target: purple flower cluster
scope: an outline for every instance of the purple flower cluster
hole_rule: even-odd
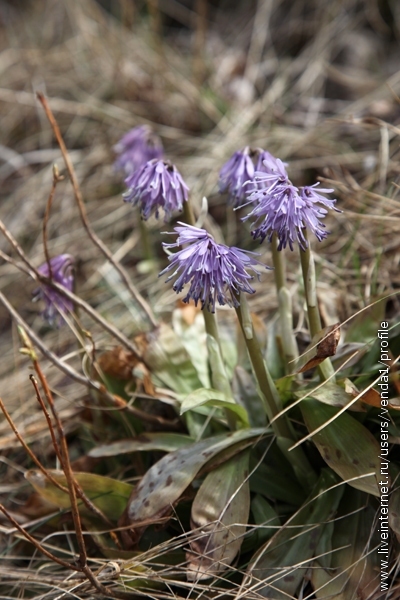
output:
[[[128,190],[123,196],[124,200],[140,207],[142,217],[146,221],[154,210],[157,219],[159,216],[159,210],[163,208],[165,215],[164,221],[169,220],[173,211],[181,211],[183,206],[183,202],[188,200],[188,188],[175,166],[168,161],[154,159],[149,161],[125,180]]]
[[[287,177],[283,162],[274,158],[270,153],[260,148],[252,149],[247,146],[243,150],[235,152],[231,158],[225,163],[220,172],[219,181],[219,192],[228,194],[228,203],[236,208],[245,203],[247,195],[257,188],[258,177],[261,173],[270,174],[276,171],[280,173],[282,168]]]
[[[118,156],[114,164],[116,170],[124,171],[127,177],[150,160],[155,159],[159,159],[163,157],[163,147],[160,139],[151,129],[148,125],[142,125],[132,129],[122,137],[120,141],[113,148],[115,152]]]
[[[260,187],[249,195],[248,202],[256,204],[253,210],[242,220],[253,219],[253,226],[252,235],[254,239],[260,238],[262,242],[266,237],[270,242],[275,232],[279,241],[278,250],[283,250],[288,244],[292,251],[295,240],[304,251],[309,246],[303,230],[308,229],[321,241],[330,233],[325,229],[325,225],[319,221],[328,213],[327,209],[333,209],[339,212],[334,205],[336,200],[327,198],[321,194],[329,194],[334,190],[322,188],[318,191],[315,189],[319,184],[298,189],[287,178],[285,182],[279,177],[272,179],[259,175],[258,186],[262,182],[266,187]]]
[[[249,285],[249,280],[255,278],[246,271],[251,270],[257,277],[259,276],[254,267],[260,263],[249,255],[253,253],[216,243],[211,235],[206,230],[181,223],[174,230],[178,235],[177,242],[170,244],[163,243],[164,248],[175,248],[188,244],[185,248],[168,257],[170,262],[167,268],[162,271],[160,275],[173,271],[166,281],[177,277],[173,287],[174,291],[180,293],[186,284],[190,283],[189,291],[183,301],[188,302],[192,298],[196,305],[200,301],[203,309],[205,308],[214,313],[216,301],[221,305],[237,306],[238,302],[235,295],[242,291],[252,294],[255,290]]]
[[[32,301],[43,300],[45,304],[45,308],[41,315],[53,326],[58,326],[62,324],[63,320],[62,314],[67,314],[73,311],[73,302],[51,287],[42,283],[40,287],[34,291]],[[72,256],[68,254],[63,254],[50,259],[50,270],[47,262],[42,265],[38,268],[39,273],[72,292],[74,284],[74,261]]]
[[[235,207],[256,204],[251,212],[241,220],[253,219],[253,237],[262,241],[267,237],[270,242],[275,232],[279,241],[279,250],[288,246],[292,249],[295,240],[304,251],[308,245],[304,230],[308,229],[321,241],[329,234],[321,220],[328,213],[327,209],[337,210],[334,205],[336,200],[326,198],[323,194],[332,193],[332,189],[315,190],[317,184],[299,189],[293,185],[289,179],[284,163],[266,151],[259,148],[254,151],[247,147],[240,151],[236,152],[221,170],[219,184],[220,192],[229,192],[228,202]]]

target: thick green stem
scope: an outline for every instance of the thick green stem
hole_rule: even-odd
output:
[[[264,358],[253,327],[252,328],[252,334],[249,335],[249,323],[247,322],[249,311],[246,306],[247,301],[243,293],[235,298],[241,303],[235,308],[245,341],[250,359],[258,385],[261,397],[264,403],[266,412],[270,421],[280,413],[282,407],[279,395],[273,380],[265,363]],[[277,437],[278,444],[284,454],[292,466],[301,483],[306,487],[315,480],[316,476],[310,464],[303,451],[299,446],[293,450],[300,450],[300,452],[288,451],[291,441],[297,439],[286,413],[270,423]]]
[[[210,312],[205,306],[203,311],[206,333],[216,341],[221,359],[221,368],[224,370],[222,349],[220,339],[217,322],[215,314]],[[223,377],[212,377],[212,384],[214,388],[225,393],[229,398],[231,395],[231,390],[226,375]],[[183,218],[185,222],[191,225],[195,226],[195,219],[191,204],[189,201],[183,203]],[[228,424],[231,430],[236,430],[236,419],[233,413],[226,408],[225,413]],[[213,369],[211,364],[211,372],[213,375]]]
[[[318,304],[316,286],[316,279],[314,259],[309,245],[305,250],[300,249],[300,254],[304,285],[305,294],[310,332],[312,338],[322,330],[321,322]],[[329,358],[323,361],[318,367],[321,379],[325,380],[329,378],[334,374],[334,370]]]
[[[275,281],[277,290],[281,332],[282,345],[285,358],[286,373],[292,373],[295,367],[294,361],[299,357],[297,343],[293,331],[293,320],[292,301],[290,293],[286,285],[286,271],[285,258],[282,251],[278,251],[278,241],[277,236],[275,233],[271,242],[274,268]]]
[[[190,200],[189,199],[185,202],[183,202],[183,221],[190,225],[195,226],[196,220]]]
[[[211,336],[215,339],[218,344],[222,357],[222,354],[219,334],[218,327],[215,314],[210,312],[206,307],[202,310],[207,334]]]
[[[272,242],[271,244],[274,268],[274,273],[276,286],[278,293],[281,288],[286,287],[286,271],[285,258],[282,251],[278,251],[278,239],[276,233],[273,236]]]
[[[142,249],[144,259],[150,261],[154,259],[153,249],[151,244],[149,232],[148,228],[145,222],[141,217],[138,211],[138,220],[139,224],[140,238]]]
[[[225,372],[225,366],[223,362],[223,357],[217,322],[215,314],[208,311],[207,307],[204,307],[203,311],[206,333],[216,341],[219,351],[220,358],[214,362],[219,362],[219,366],[211,364],[211,374],[212,384],[214,388],[224,393],[228,400],[232,395],[232,394],[228,379]],[[236,427],[236,418],[232,411],[225,409],[226,418],[230,429],[235,431]]]
[[[246,301],[243,295],[239,297],[241,304],[236,307],[236,311],[241,329],[243,334],[250,359],[262,396],[268,418],[271,420],[278,415],[281,409],[281,404],[278,392],[267,370],[262,352],[255,333],[253,325],[251,323],[251,333],[249,336],[249,325],[247,322],[247,316],[244,316],[245,310],[243,305]],[[278,436],[293,438],[292,437],[286,417],[284,415],[273,423],[273,428]]]

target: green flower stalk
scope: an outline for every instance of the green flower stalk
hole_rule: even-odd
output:
[[[300,248],[300,257],[303,276],[305,296],[307,307],[308,320],[311,338],[318,334],[322,329],[317,297],[316,285],[315,262],[310,248],[308,244],[305,249]],[[319,365],[318,369],[322,380],[331,379],[334,377],[334,370],[331,362],[328,357]]]
[[[286,352],[295,351],[288,320],[290,306],[288,303],[290,299],[284,290],[285,282],[283,262],[279,257],[279,252],[288,245],[292,251],[295,241],[299,245],[301,258],[311,338],[322,329],[317,303],[315,271],[306,231],[311,231],[320,241],[326,238],[329,233],[321,221],[331,208],[340,212],[335,206],[336,200],[325,197],[334,189],[317,188],[319,184],[297,188],[289,179],[284,163],[278,159],[264,161],[264,166],[267,172],[256,172],[253,181],[253,190],[248,193],[247,204],[254,204],[254,208],[243,220],[252,219],[254,228],[252,232],[253,238],[262,240],[266,238],[273,243],[273,252],[282,328],[285,333]],[[329,360],[324,362],[320,369],[321,378],[326,379],[334,374]]]
[[[293,331],[293,318],[292,301],[291,296],[286,284],[286,268],[284,254],[278,250],[278,240],[275,234],[272,240],[272,252],[274,268],[275,282],[277,290],[278,300],[279,319],[280,323],[282,344],[284,354],[286,374],[293,372],[295,368],[295,362],[299,355],[297,344]]]
[[[278,443],[292,465],[300,480],[306,487],[315,476],[301,448],[289,453],[288,449],[296,438],[294,432],[286,415],[278,416],[282,408],[278,392],[268,371],[256,337],[244,293],[255,293],[248,281],[259,274],[254,267],[260,263],[252,257],[253,253],[216,243],[208,231],[181,223],[174,229],[178,234],[177,242],[163,245],[168,248],[186,246],[169,257],[170,264],[160,275],[173,271],[166,281],[176,278],[173,288],[179,294],[185,285],[191,284],[183,302],[189,302],[192,298],[197,306],[200,301],[204,312],[207,332],[219,341],[214,316],[216,303],[223,305],[227,304],[235,308],[244,337],[261,396],[264,402],[266,412],[270,422],[274,419],[272,426],[278,438]]]
[[[265,410],[277,437],[277,442],[280,448],[292,466],[297,476],[299,481],[306,489],[315,482],[315,474],[301,447],[297,447],[289,452],[289,448],[292,440],[296,439],[295,434],[286,414],[279,417],[278,416],[282,408],[279,394],[267,367],[259,344],[253,326],[251,335],[249,335],[249,324],[246,322],[249,311],[246,306],[247,301],[242,293],[240,296],[240,302],[235,308],[245,341],[252,366],[258,385],[260,394],[265,406]]]

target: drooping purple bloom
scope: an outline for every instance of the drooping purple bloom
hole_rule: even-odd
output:
[[[73,308],[73,302],[51,287],[45,284],[41,283],[40,287],[35,290],[33,294],[33,301],[43,300],[45,304],[45,308],[41,315],[51,324],[58,326],[62,324],[63,320],[63,315],[72,312]],[[74,284],[74,261],[72,256],[68,254],[63,254],[50,259],[50,270],[47,262],[42,265],[38,268],[39,273],[72,292]]]
[[[142,125],[132,129],[126,134],[121,139],[113,148],[113,149],[118,156],[114,164],[116,170],[123,171],[129,176],[150,160],[155,159],[159,159],[163,157],[163,147],[160,139],[152,130],[148,125]]]
[[[249,281],[255,277],[249,274],[248,269],[258,277],[260,276],[254,267],[260,262],[251,257],[254,253],[216,243],[211,235],[206,230],[180,223],[174,230],[178,235],[177,241],[171,244],[163,243],[164,248],[175,248],[188,244],[185,248],[169,256],[170,265],[159,274],[171,273],[166,281],[176,278],[173,288],[175,292],[180,293],[186,284],[191,283],[186,297],[182,300],[186,303],[193,299],[196,305],[201,301],[202,309],[206,308],[214,313],[216,301],[221,305],[238,306],[238,302],[235,295],[242,291],[252,294],[255,290],[250,286]]]
[[[249,193],[259,188],[259,181],[264,182],[263,176],[266,175],[270,177],[271,181],[278,177],[287,176],[283,163],[268,152],[260,148],[253,149],[247,146],[243,150],[235,152],[231,158],[225,163],[220,172],[219,181],[219,189],[220,193],[228,193],[228,203],[236,208],[246,203],[246,198]]]
[[[147,220],[152,212],[155,212],[156,218],[159,218],[159,210],[163,208],[165,215],[164,220],[168,221],[174,211],[181,211],[183,206],[183,202],[187,201],[189,188],[187,187],[176,167],[168,161],[153,159],[144,165],[125,180],[128,190],[123,196],[125,201],[139,206],[144,220]]]
[[[235,152],[232,156],[223,166],[220,172],[219,179],[219,189],[220,193],[228,193],[228,203],[235,207],[239,206],[246,197],[246,191],[248,183],[252,181],[254,177],[255,169],[251,154],[251,149],[247,147],[242,150]]]
[[[256,172],[264,173],[268,173],[272,174],[277,172],[283,178],[288,177],[285,167],[286,167],[287,163],[284,163],[279,159],[275,157],[267,151],[259,149],[258,159],[256,166]]]
[[[287,178],[284,182],[279,179],[272,180],[265,177],[265,187],[254,191],[248,196],[248,202],[257,204],[253,209],[243,220],[252,219],[254,228],[252,232],[254,239],[260,238],[262,242],[266,237],[270,242],[275,232],[279,240],[278,251],[288,245],[292,251],[295,240],[304,251],[308,246],[308,242],[304,234],[306,228],[315,235],[319,241],[327,237],[328,233],[320,219],[324,218],[328,212],[326,208],[337,210],[334,205],[336,200],[327,198],[321,194],[331,193],[334,189],[320,189],[318,193],[314,188],[320,184],[304,187],[299,190]]]
[[[252,181],[248,183],[246,191],[247,201],[242,206],[246,205],[253,202],[255,197],[260,197],[252,195],[258,192],[262,192],[264,198],[267,194],[271,194],[275,188],[286,184],[290,186],[290,181],[285,166],[287,165],[273,156],[268,152],[262,151],[259,157],[255,173]]]

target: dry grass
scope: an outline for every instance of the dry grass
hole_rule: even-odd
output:
[[[396,3],[354,0],[325,2],[269,0],[254,2],[213,2],[208,8],[208,23],[198,16],[208,2],[159,1],[160,9],[147,18],[147,8],[155,4],[122,0],[115,2],[38,0],[34,3],[0,1],[0,6],[0,134],[1,219],[35,267],[43,262],[42,221],[52,181],[52,163],[66,176],[62,156],[35,93],[45,94],[56,117],[75,168],[89,220],[94,231],[127,270],[160,319],[170,314],[174,299],[170,291],[150,273],[141,272],[141,247],[133,210],[121,202],[122,183],[112,169],[112,146],[131,126],[149,122],[163,139],[167,154],[179,167],[199,208],[203,195],[209,198],[211,228],[233,242],[254,248],[248,235],[238,233],[238,221],[231,217],[226,226],[224,199],[217,195],[218,169],[233,151],[246,145],[263,146],[289,163],[290,176],[296,184],[313,183],[317,175],[334,187],[342,213],[326,219],[332,235],[319,248],[317,259],[322,316],[327,323],[344,320],[376,299],[400,288],[400,213],[399,194],[400,72],[396,63],[400,30],[400,10]],[[68,177],[58,184],[48,227],[48,248],[51,255],[69,252],[77,258],[77,293],[129,338],[151,327],[104,257],[90,240],[81,219]],[[0,377],[3,400],[27,443],[49,465],[54,463],[48,430],[29,379],[30,359],[19,353],[21,343],[9,312],[0,304],[1,349]],[[75,597],[92,597],[88,584],[66,575],[60,566],[47,564],[44,575],[38,573],[43,559],[25,552],[20,536],[12,537],[6,518],[1,525],[4,549],[0,577],[9,597],[63,597],[63,589]],[[48,348],[79,371],[91,342],[87,337],[77,351],[75,333],[68,328],[47,330],[30,298],[36,284],[17,268],[21,261],[4,237],[0,238],[0,251],[12,257],[16,264],[0,260],[0,289]],[[2,494],[15,517],[28,521],[18,510],[28,490],[20,482],[27,461],[5,419],[0,422]],[[41,364],[56,395],[59,414],[69,435],[79,429],[88,393],[44,358]],[[277,310],[273,288],[263,277],[252,303],[253,311],[268,318]],[[83,327],[89,331],[97,351],[116,343],[112,335],[82,312]],[[91,566],[100,570],[99,580],[112,578],[112,563],[96,558]],[[300,276],[295,258],[290,261],[291,285],[296,290]],[[155,242],[166,227],[154,222],[150,227]],[[388,306],[391,317],[400,310],[395,296]],[[296,309],[299,330],[303,329],[302,303]],[[261,248],[267,263],[272,262],[266,245]],[[76,443],[74,459],[85,451]],[[51,548],[58,542],[50,536],[46,543]],[[112,15],[100,5],[112,5]],[[160,17],[164,29],[159,37]],[[15,573],[15,560],[21,567]]]

